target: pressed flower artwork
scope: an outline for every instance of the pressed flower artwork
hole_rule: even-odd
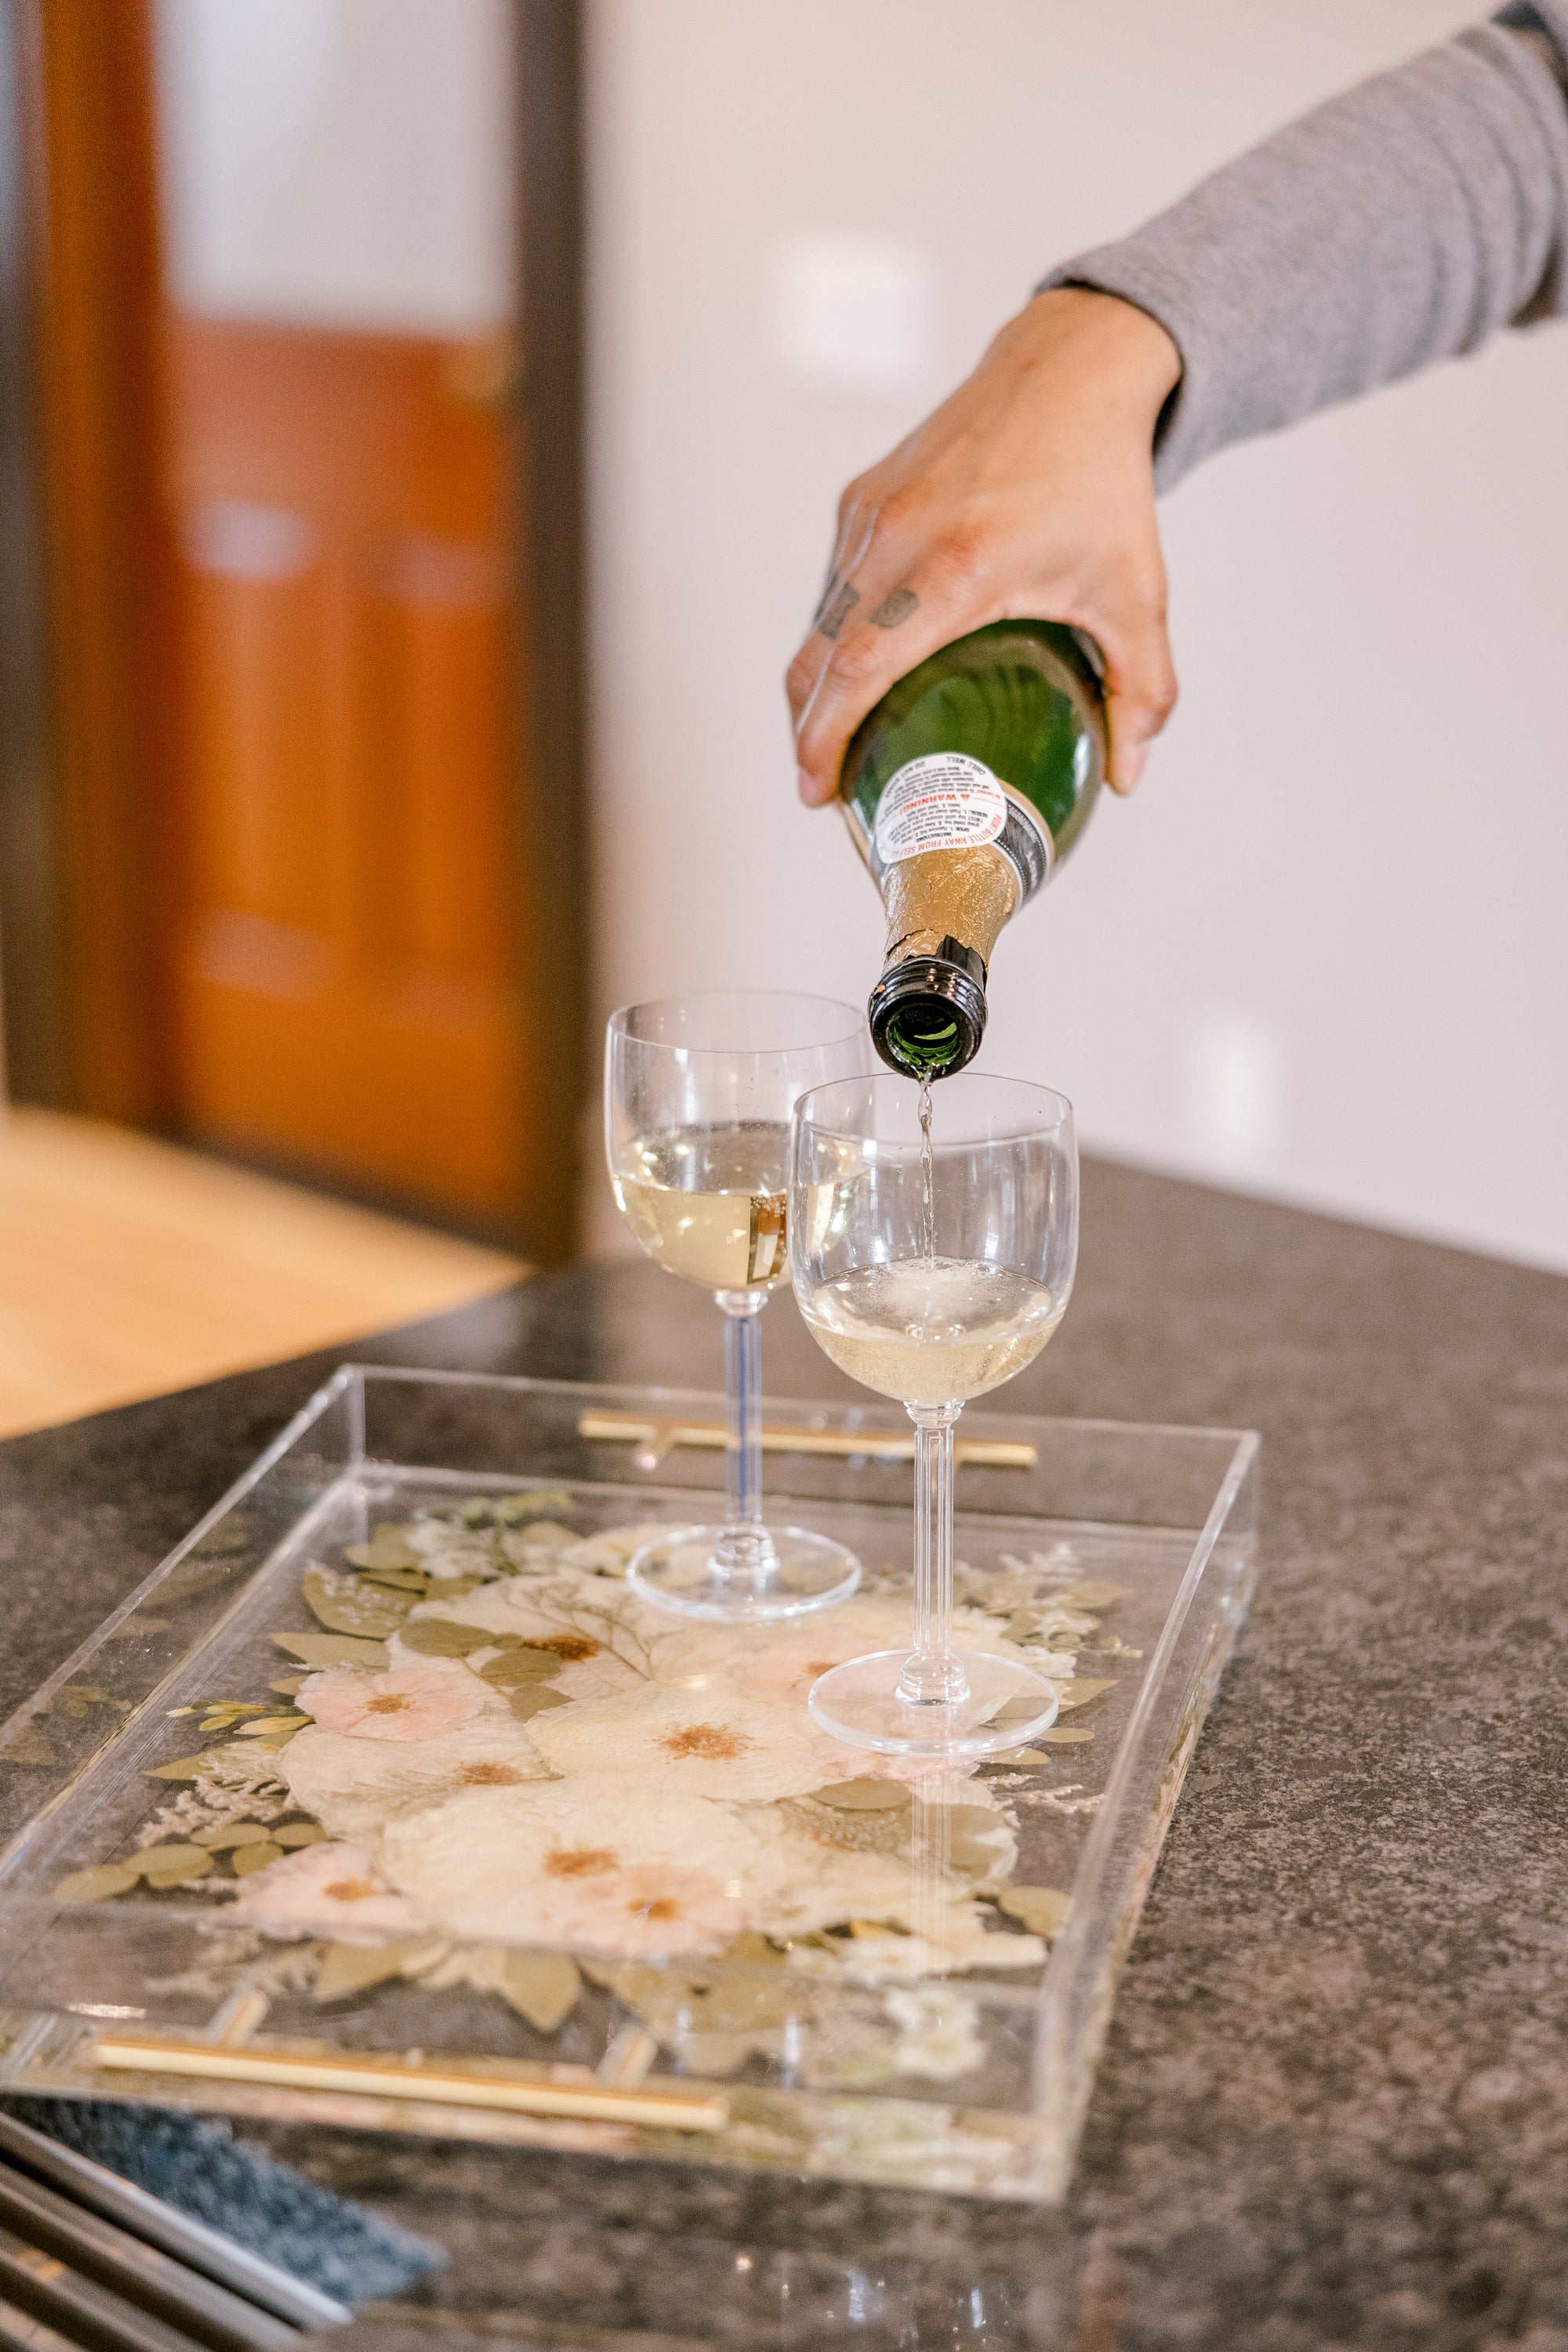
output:
[[[1043,1748],[990,1773],[890,1762],[844,1748],[814,1727],[805,1702],[816,1675],[846,1659],[908,1638],[908,1591],[883,1580],[807,1625],[680,1627],[639,1599],[624,1577],[647,1526],[595,1527],[568,1492],[447,1505],[387,1523],[303,1570],[295,1620],[270,1636],[278,1655],[258,1686],[185,1708],[194,1751],[153,1768],[171,1787],[132,1854],[112,1857],[61,1885],[61,1901],[153,1900],[197,1906],[216,1928],[244,1929],[328,2012],[395,1982],[505,2000],[551,2048],[570,2032],[585,1986],[611,1996],[681,2068],[713,2076],[778,2065],[808,2091],[929,2084],[943,2098],[983,2077],[988,2012],[952,1980],[1037,1969],[1068,1910],[1057,1887],[1017,1884],[1020,1827],[1035,1806],[1066,1825],[1083,1799]],[[1113,1655],[1100,1625],[1116,1592],[1073,1587],[1053,1554],[962,1584],[958,1645],[1026,1659],[1062,1685],[1063,1721],[1088,1741],[1109,1679],[1078,1673],[1086,1650]]]

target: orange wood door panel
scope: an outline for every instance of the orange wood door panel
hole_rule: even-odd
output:
[[[510,913],[522,891],[513,745],[511,429],[462,394],[461,346],[175,319],[168,323],[171,505],[176,540],[185,693],[181,832],[185,845],[174,971],[179,1104],[190,1128],[384,1188],[506,1221],[523,1192],[525,1069]]]

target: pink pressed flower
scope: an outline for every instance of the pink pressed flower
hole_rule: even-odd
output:
[[[584,1873],[557,1896],[552,1888],[542,1906],[558,1940],[571,1947],[620,1958],[683,1957],[717,1951],[752,1923],[754,1906],[704,1871],[650,1863]]]
[[[234,1908],[237,1915],[269,1935],[284,1937],[322,1937],[340,1943],[368,1944],[419,1933],[426,1923],[412,1903],[384,1887],[365,1851],[346,1843],[321,1843],[295,1851],[247,1875],[240,1884]]]
[[[327,1730],[352,1738],[394,1742],[417,1742],[442,1737],[468,1722],[487,1703],[486,1686],[466,1669],[430,1665],[369,1675],[352,1670],[330,1671],[310,1678],[299,1692],[298,1705]]]
[[[727,1663],[727,1672],[741,1687],[771,1696],[787,1695],[805,1699],[816,1680],[831,1668],[863,1654],[866,1637],[856,1625],[843,1631],[828,1625],[771,1637],[766,1642],[739,1645]]]

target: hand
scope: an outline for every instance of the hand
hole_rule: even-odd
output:
[[[832,572],[814,625],[787,674],[803,800],[818,806],[834,799],[844,753],[856,727],[892,683],[944,644],[998,619],[1027,616],[1077,624],[1095,637],[1106,658],[1112,786],[1130,793],[1176,697],[1165,625],[1166,583],[1154,510],[1152,442],[1161,406],[1181,378],[1181,356],[1163,327],[1128,302],[1087,289],[1059,289],[1038,296],[1002,331],[972,376],[893,452],[844,491]]]

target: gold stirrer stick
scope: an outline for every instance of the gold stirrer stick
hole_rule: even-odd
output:
[[[677,1446],[721,1452],[728,1443],[722,1423],[663,1421],[623,1412],[584,1412],[578,1422],[578,1434],[588,1441],[630,1444],[637,1447],[637,1467],[655,1469]],[[761,1442],[763,1452],[805,1454],[842,1458],[863,1454],[888,1461],[911,1461],[914,1451],[913,1433],[778,1427],[763,1429]],[[958,1465],[1028,1469],[1037,1465],[1037,1449],[1028,1442],[958,1438],[954,1447]]]
[[[505,2070],[498,2061],[484,2071],[447,2060],[435,2065],[337,2052],[224,2046],[197,2039],[101,2030],[95,2038],[94,2061],[101,2069],[238,2081],[582,2120],[631,2124],[655,2128],[710,2134],[721,2132],[730,2121],[727,2101],[714,2095],[647,2088],[637,2090],[552,2082]]]

